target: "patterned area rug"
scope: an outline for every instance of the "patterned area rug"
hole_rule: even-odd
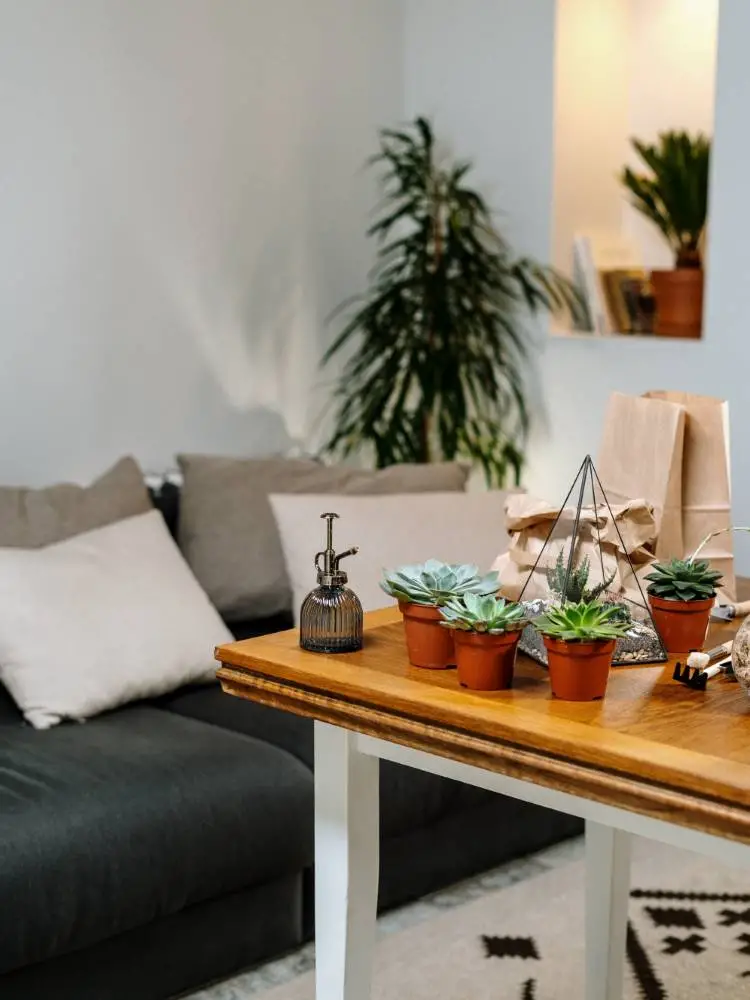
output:
[[[425,919],[414,927],[381,936],[377,951],[372,1000],[576,1000],[584,996],[583,915],[583,862],[574,861]],[[638,839],[635,843],[627,948],[625,1000],[746,1000],[750,995],[750,870],[735,872],[697,856]],[[286,983],[258,994],[265,1000],[314,1000],[313,973],[307,972]],[[237,983],[226,996],[250,996]]]

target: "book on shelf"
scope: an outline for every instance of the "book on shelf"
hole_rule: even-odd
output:
[[[631,239],[618,234],[591,231],[576,233],[573,243],[573,264],[574,280],[582,292],[590,322],[590,330],[595,334],[604,336],[619,332],[628,332],[634,327],[619,280],[607,276],[616,273],[622,279],[627,275],[628,279],[645,278],[638,249]]]
[[[610,321],[614,330],[621,333],[647,332],[644,328],[645,319],[642,298],[644,287],[647,281],[647,273],[641,268],[617,269],[601,271],[600,276],[604,289]]]

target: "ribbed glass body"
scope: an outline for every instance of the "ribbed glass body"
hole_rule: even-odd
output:
[[[319,586],[310,593],[303,602],[300,614],[300,646],[309,651],[325,653],[339,653],[356,651],[362,648],[363,624],[363,611],[359,599],[353,591],[343,586]]]

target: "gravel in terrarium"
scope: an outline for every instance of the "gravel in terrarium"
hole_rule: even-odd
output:
[[[626,636],[617,640],[613,660],[613,666],[667,662],[667,657],[664,648],[646,610],[619,595],[608,594],[601,600],[622,606],[623,613],[630,617],[632,624]],[[543,665],[547,665],[546,649],[541,635],[531,625],[527,625],[523,632],[519,645],[521,651]],[[559,602],[550,599],[536,598],[522,603],[531,622],[550,607]]]

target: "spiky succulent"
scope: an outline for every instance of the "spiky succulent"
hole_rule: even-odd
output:
[[[716,588],[722,581],[721,573],[711,569],[709,563],[703,560],[689,560],[672,559],[668,562],[655,564],[652,571],[644,578],[649,581],[648,592],[654,596],[667,600],[686,602],[709,599],[715,595]]]
[[[405,565],[391,571],[385,570],[380,585],[385,592],[400,601],[434,607],[442,607],[452,599],[468,594],[485,595],[496,593],[499,587],[498,573],[491,572],[481,577],[477,565],[465,564],[448,564],[431,558],[423,564]]]
[[[543,635],[566,641],[591,641],[615,639],[625,636],[631,624],[619,620],[619,610],[616,605],[595,601],[587,602],[583,601],[550,607],[546,613],[534,620],[534,625]]]
[[[574,603],[595,601],[611,585],[615,577],[615,571],[601,582],[591,588],[587,588],[590,569],[589,557],[585,557],[579,566],[572,568],[566,584],[568,557],[561,548],[554,566],[549,568],[546,573],[548,584],[552,592],[565,601]]]
[[[441,624],[452,629],[497,635],[510,631],[516,631],[522,628],[526,622],[524,609],[521,605],[488,595],[483,596],[467,592],[460,598],[453,599],[440,609],[444,620]]]

